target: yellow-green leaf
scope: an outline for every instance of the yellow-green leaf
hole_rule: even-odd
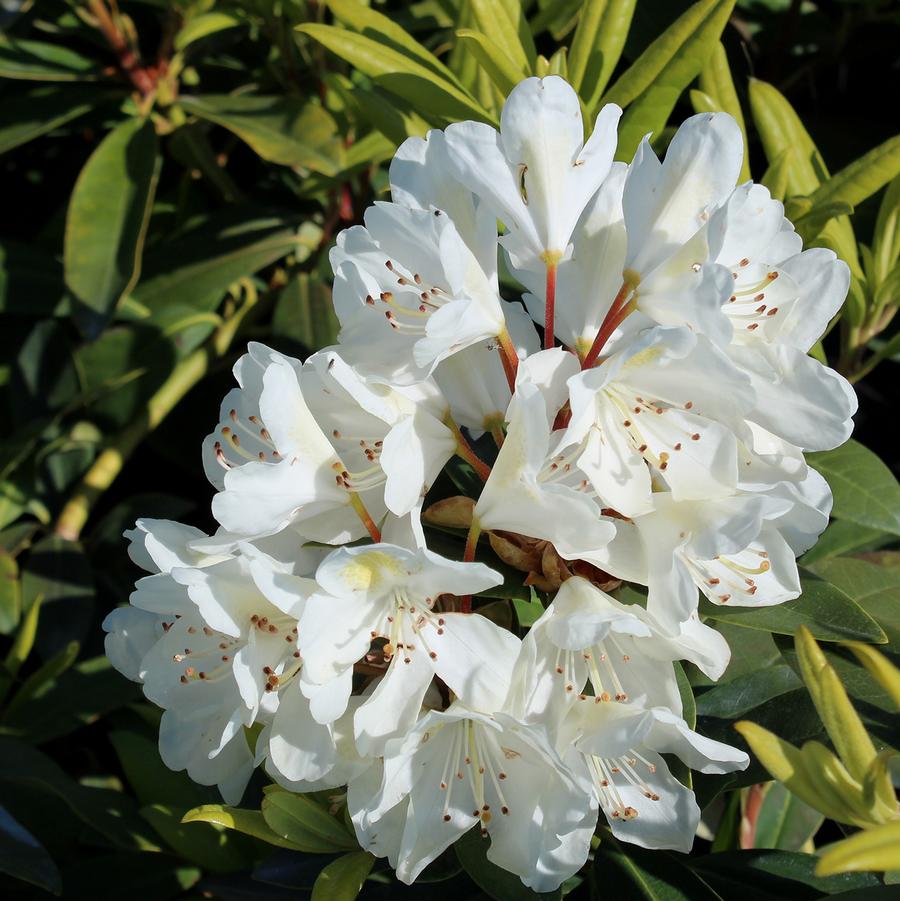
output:
[[[812,200],[815,206],[832,203],[845,203],[854,208],[900,174],[900,135],[889,139],[853,162],[819,186],[812,196]]]
[[[900,254],[900,175],[892,181],[885,193],[880,206],[875,228],[872,252],[873,256],[875,278],[877,283],[883,282],[894,268]]]
[[[375,858],[369,852],[357,851],[343,856],[329,864],[321,871],[314,884],[312,892],[312,901],[354,901],[359,894],[365,881],[375,862]]]
[[[487,111],[468,93],[446,78],[400,52],[361,34],[330,26],[317,24],[305,24],[298,27],[298,31],[307,35],[372,79],[387,91],[410,102],[419,113],[431,121],[441,123],[451,120],[472,118],[497,124]]]
[[[697,111],[721,111],[730,114],[737,122],[741,130],[744,146],[744,156],[738,183],[742,183],[751,178],[746,127],[742,111],[732,77],[725,49],[720,40],[714,48],[700,73],[699,84],[700,90],[713,100],[714,106],[713,110],[699,110]]]
[[[19,625],[22,610],[21,595],[18,566],[15,559],[0,548],[0,633],[8,635]]]
[[[568,62],[568,72],[570,81],[583,100],[588,111],[594,111],[606,87],[623,50],[635,8],[636,0],[584,0],[571,45]]]
[[[305,851],[305,847],[294,843],[284,838],[272,830],[266,822],[261,811],[241,809],[217,804],[199,806],[188,811],[182,818],[181,823],[205,822],[219,825],[253,837],[276,846],[292,850]]]
[[[900,708],[900,669],[893,665],[888,658],[869,645],[858,642],[844,642],[844,646],[848,647],[872,676],[890,696],[894,703]]]
[[[215,33],[240,25],[242,20],[231,14],[220,11],[213,11],[194,16],[188,20],[175,36],[174,43],[176,50],[181,51],[196,41]]]
[[[285,791],[268,792],[262,803],[262,813],[268,826],[280,836],[312,853],[329,853],[342,850],[356,850],[358,846],[355,840],[340,823],[311,798]]]
[[[460,40],[470,51],[478,61],[484,71],[505,97],[521,79],[521,74],[516,70],[515,66],[505,53],[500,50],[487,35],[473,29],[460,29],[455,33]]]
[[[887,871],[900,869],[900,819],[856,834],[832,846],[824,851],[816,868],[816,875],[825,876],[847,872],[870,871]]]
[[[532,74],[536,57],[528,53],[520,37],[519,21],[514,21],[511,17],[506,3],[502,0],[470,0],[472,10],[478,30],[489,36],[496,49],[505,56],[518,74],[517,81]],[[521,16],[521,5],[515,3],[519,16]]]

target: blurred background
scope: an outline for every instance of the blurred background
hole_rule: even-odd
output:
[[[244,836],[179,823],[185,809],[218,798],[161,765],[155,751],[156,712],[104,661],[100,623],[106,612],[126,600],[136,576],[121,535],[139,516],[181,519],[211,531],[211,489],[203,475],[199,448],[232,381],[231,366],[251,339],[301,358],[336,340],[328,252],[340,230],[358,222],[371,201],[387,197],[387,163],[402,139],[465,117],[495,122],[506,90],[524,74],[558,72],[573,80],[591,116],[609,98],[627,107],[620,158],[628,159],[646,130],[662,154],[675,126],[697,110],[720,109],[743,115],[751,175],[783,199],[807,242],[835,248],[855,272],[851,300],[816,353],[854,380],[861,400],[855,437],[896,471],[896,310],[900,295],[897,158],[899,6],[889,0],[638,0],[583,4],[582,0],[362,2],[149,0],[0,2],[0,604],[0,879],[5,897],[46,897],[63,883],[70,898],[294,898],[306,895],[324,861],[270,849]],[[406,890],[386,880],[367,883],[365,897],[479,897],[479,884],[450,865],[430,883]],[[828,553],[891,554],[897,531],[859,514],[835,536]],[[900,571],[892,557],[882,577],[885,604],[900,604]],[[895,486],[883,465],[867,455],[860,465]],[[813,817],[792,841],[800,848],[822,824]],[[740,825],[747,804],[742,800],[728,815]],[[40,843],[37,851],[10,823],[19,824]],[[592,33],[578,25],[589,13],[599,17]],[[831,173],[851,172],[835,189]]]

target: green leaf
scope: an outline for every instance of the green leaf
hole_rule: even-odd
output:
[[[192,16],[178,32],[175,37],[174,44],[176,50],[182,51],[191,44],[203,38],[227,29],[241,25],[241,20],[229,13],[218,11],[214,11]]]
[[[131,297],[154,312],[178,303],[197,308],[199,304],[212,298],[214,308],[232,283],[250,275],[292,252],[300,256],[308,253],[311,233],[295,227],[286,219],[274,217],[266,218],[251,215],[246,207],[234,207],[213,214],[200,225],[155,246],[146,256],[142,279]]]
[[[521,598],[513,598],[513,606],[515,611],[518,624],[520,628],[530,628],[540,617],[544,612],[544,608],[533,586],[529,586],[531,594],[530,599],[527,601]]]
[[[333,53],[346,61],[387,91],[413,104],[414,108],[429,121],[438,124],[459,119],[475,119],[497,125],[492,116],[466,91],[422,64],[387,46],[363,35],[330,26],[315,24],[305,24],[296,29],[309,36]]]
[[[354,901],[359,894],[365,881],[375,862],[375,858],[367,852],[357,851],[343,856],[324,867],[314,883],[311,901]]]
[[[759,181],[768,188],[772,197],[783,202],[787,195],[789,182],[792,157],[795,152],[793,147],[788,146],[781,150],[768,167]]]
[[[603,887],[604,896],[645,901],[721,901],[721,896],[708,885],[702,878],[682,864],[676,857],[664,851],[643,849],[635,845],[620,843],[609,834],[604,833],[594,861],[594,870],[597,883]]]
[[[892,181],[887,189],[880,205],[875,227],[873,246],[874,273],[877,285],[885,280],[890,272],[895,269],[895,265],[900,255],[900,175]]]
[[[477,27],[482,34],[489,35],[497,53],[502,54],[518,74],[517,81],[532,74],[536,59],[533,43],[526,25],[525,31],[529,37],[530,48],[526,48],[521,37],[520,23],[525,22],[521,7],[518,2],[511,5],[501,0],[469,0]],[[510,15],[510,8],[514,8],[517,22]]]
[[[439,59],[404,29],[389,17],[356,0],[328,0],[328,6],[339,21],[354,31],[406,57],[411,61],[432,71],[438,78],[446,80],[461,90],[462,85],[452,71],[443,64]]]
[[[92,86],[72,85],[34,85],[15,92],[13,96],[3,95],[3,120],[0,126],[0,154],[33,140],[83,115],[113,95],[109,90]]]
[[[521,73],[516,70],[515,66],[503,52],[496,47],[491,38],[479,31],[471,29],[459,29],[455,33],[462,43],[474,56],[493,83],[504,96],[509,94],[521,79]]]
[[[879,529],[875,529],[862,526],[850,520],[837,519],[832,521],[814,546],[799,559],[800,565],[808,569],[814,568],[814,564],[833,556],[865,550],[871,550],[886,544],[892,540],[891,534]]]
[[[88,160],[76,181],[67,212],[64,254],[65,283],[84,305],[103,319],[109,316],[121,298],[129,292],[138,279],[144,242],[161,162],[155,128],[150,120],[130,119],[117,126],[101,143]]]
[[[62,891],[62,881],[58,868],[42,844],[12,816],[7,809],[0,804],[0,872],[26,882],[59,896]]]
[[[818,858],[812,854],[761,850],[739,850],[712,854],[692,859],[690,865],[727,899],[743,899],[748,888],[752,885],[752,896],[780,901],[789,898],[803,899],[817,897],[810,892],[833,894],[876,885],[878,880],[870,874],[859,874],[822,878],[816,876],[814,871]]]
[[[22,613],[21,590],[17,561],[4,550],[0,550],[0,633],[8,635],[18,626]]]
[[[887,639],[882,629],[866,612],[841,590],[825,581],[813,577],[801,580],[802,594],[798,599],[771,607],[743,608],[713,605],[706,601],[701,602],[701,614],[706,618],[720,622],[792,636],[800,625],[805,625],[815,638],[826,641],[859,640],[883,644]]]
[[[816,873],[825,876],[838,873],[871,870],[884,871],[900,869],[900,819],[856,834],[823,851]]]
[[[753,844],[754,848],[769,848],[790,851],[801,851],[812,839],[824,821],[823,815],[795,796],[782,783],[774,782],[765,786],[763,798],[756,817]]]
[[[489,839],[482,838],[479,827],[475,827],[459,838],[453,846],[460,863],[465,871],[482,891],[495,901],[534,901],[539,898],[548,901],[558,901],[561,897],[561,890],[539,894],[526,887],[517,876],[491,862],[487,857]]]
[[[723,718],[727,719],[747,715],[758,706],[774,698],[801,687],[801,681],[788,665],[778,664],[735,678],[724,684],[718,685],[698,695],[696,702],[697,713],[701,716]]]
[[[334,312],[331,294],[331,288],[313,273],[298,273],[288,282],[279,295],[273,319],[273,333],[293,339],[309,352],[317,350],[336,343],[340,325]]]
[[[216,824],[260,840],[268,844],[294,851],[306,851],[307,849],[283,838],[269,827],[261,811],[241,809],[218,804],[201,805],[189,811],[182,817],[182,823],[203,822]]]
[[[593,113],[622,53],[637,0],[583,0],[578,22],[571,44],[568,60],[568,73],[570,82],[582,98],[588,111]]]
[[[3,712],[2,721],[4,725],[4,732],[6,723],[15,720],[16,713],[33,700],[38,701],[39,694],[53,683],[74,664],[80,649],[80,644],[76,641],[72,641],[40,667],[28,676],[6,707]]]
[[[743,183],[751,178],[748,144],[745,121],[733,80],[725,48],[720,40],[713,49],[700,73],[699,84],[700,90],[713,100],[713,107],[709,111],[721,111],[730,114],[736,121],[740,128],[743,137],[744,155],[738,182]]]
[[[798,216],[792,214],[788,216],[793,219],[796,230],[805,243],[810,243],[822,233],[830,221],[842,216],[850,216],[853,212],[853,208],[845,202],[839,201],[835,202],[824,202],[811,207],[808,211]]]
[[[853,162],[819,186],[812,195],[811,199],[816,207],[829,204],[845,204],[852,208],[861,203],[895,178],[900,174],[900,135],[891,138]]]
[[[900,485],[888,468],[876,455],[853,439],[834,450],[809,454],[808,462],[826,478],[834,495],[833,516],[839,519],[847,519],[870,528],[878,529],[900,535]]]
[[[159,849],[148,826],[139,816],[132,800],[120,792],[107,789],[85,787],[71,779],[53,760],[30,745],[5,737],[0,737],[0,784],[9,783],[33,790],[38,800],[41,793],[48,792],[62,800],[77,819],[100,834],[108,845],[118,848]]]
[[[662,130],[680,95],[700,72],[715,48],[734,6],[734,0],[701,0],[694,4],[645,50],[638,59],[615,83],[604,98],[604,102],[615,102],[624,107],[629,105],[619,127],[619,140],[616,159],[630,161],[643,136],[649,132],[658,135]]]
[[[262,814],[268,826],[281,837],[311,853],[329,853],[342,850],[358,850],[357,842],[340,823],[311,798],[284,791],[272,791],[267,794],[262,803]]]
[[[263,159],[281,165],[313,170],[328,175],[336,173],[342,165],[343,145],[332,116],[319,105],[297,97],[238,95],[181,96],[178,102],[183,109],[201,118],[226,128],[245,142]]]
[[[91,81],[99,78],[99,71],[94,62],[69,48],[59,45],[15,38],[9,35],[0,34],[0,77],[23,80],[64,82],[69,81]]]

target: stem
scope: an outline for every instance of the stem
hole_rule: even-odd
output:
[[[498,350],[511,394],[515,393],[516,374],[518,369],[519,359],[517,352],[507,329],[505,327],[502,332],[497,336],[498,346]]]
[[[155,78],[142,66],[139,58],[129,46],[112,17],[103,0],[89,0],[88,6],[97,20],[98,26],[111,48],[117,55],[119,66],[135,87],[145,98],[154,92],[156,87]]]
[[[475,558],[478,541],[482,530],[478,518],[473,514],[471,524],[468,533],[464,553],[463,562],[473,562]],[[472,603],[472,595],[465,595],[461,597],[461,612],[466,613],[471,613]]]
[[[443,421],[453,434],[457,443],[456,453],[473,467],[481,480],[486,482],[491,472],[490,466],[480,459],[469,444],[458,425],[448,411]]]
[[[544,349],[552,349],[555,344],[555,308],[557,273],[557,259],[547,254],[545,255],[546,271]]]
[[[378,527],[372,518],[359,495],[355,492],[349,492],[351,505],[365,526],[374,542],[377,543],[381,541],[381,533]]]
[[[95,503],[116,479],[127,461],[148,434],[158,426],[184,397],[207,373],[212,363],[227,352],[239,328],[253,304],[245,303],[230,319],[223,323],[207,343],[193,352],[176,366],[169,377],[147,402],[141,415],[122,430],[100,454],[82,478],[60,513],[54,528],[56,534],[69,541],[77,541]]]
[[[596,362],[609,338],[620,324],[635,307],[633,300],[629,299],[633,286],[627,279],[622,285],[607,313],[594,340],[587,354],[582,362],[582,370],[591,368]]]

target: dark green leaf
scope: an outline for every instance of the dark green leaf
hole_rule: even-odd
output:
[[[359,894],[365,881],[375,862],[375,858],[367,852],[359,851],[344,855],[326,866],[320,873],[315,882],[312,893],[312,901],[354,901]]]
[[[808,462],[827,479],[834,495],[833,517],[847,519],[869,528],[878,529],[900,535],[900,485],[889,469],[876,455],[853,439],[835,450],[809,454]]]
[[[782,783],[772,782],[765,786],[763,799],[756,816],[753,843],[754,848],[769,848],[790,851],[801,851],[811,840],[823,823],[823,815],[792,794]]]
[[[278,790],[269,792],[263,800],[262,811],[267,825],[281,837],[313,853],[326,853],[341,850],[354,850],[358,847],[356,841],[336,819],[328,814],[322,807],[309,797]]]
[[[802,682],[790,667],[783,664],[774,666],[760,667],[758,671],[739,676],[726,683],[714,687],[697,696],[697,713],[701,716],[734,719],[746,716],[756,707],[787,692],[802,687]]]
[[[54,255],[37,246],[4,241],[0,246],[0,314],[9,313],[38,317],[43,316],[64,315],[69,311],[61,263]]]
[[[226,128],[247,143],[264,160],[282,165],[310,169],[332,176],[342,165],[343,146],[332,116],[319,105],[294,97],[239,95],[235,96],[215,95],[193,96],[181,96],[179,103],[185,110],[197,116]]]
[[[336,343],[339,327],[331,299],[331,288],[313,273],[297,273],[282,290],[277,302],[273,319],[273,331],[275,335],[283,336],[294,341],[308,353]]]
[[[539,894],[524,886],[519,877],[493,864],[486,856],[490,843],[488,838],[482,838],[479,828],[475,827],[463,835],[453,846],[462,867],[483,892],[495,901],[535,901],[535,899],[547,899],[547,901],[556,901],[562,896],[560,891]]]
[[[152,122],[131,119],[117,126],[101,143],[91,156],[76,181],[67,214],[64,261],[66,283],[81,303],[103,323],[123,296],[131,290],[139,275],[144,241],[160,166],[156,133]],[[93,331],[99,324],[88,319]]]
[[[800,625],[805,625],[816,639],[827,641],[857,640],[882,643],[887,640],[882,629],[867,613],[840,589],[820,579],[807,577],[801,581],[802,595],[797,599],[777,606],[750,608],[731,607],[727,605],[716,606],[706,601],[701,603],[701,612],[704,617],[720,622],[792,636]]]
[[[0,34],[0,77],[14,79],[44,81],[89,81],[99,78],[99,71],[93,61],[65,46],[28,40],[23,40],[7,35]]]
[[[15,559],[4,550],[0,548],[0,633],[8,635],[17,627],[21,616],[22,607],[18,565]]]
[[[43,845],[20,824],[11,815],[4,807],[0,804],[0,872],[29,883],[57,895],[61,895],[62,885],[58,869]]]

